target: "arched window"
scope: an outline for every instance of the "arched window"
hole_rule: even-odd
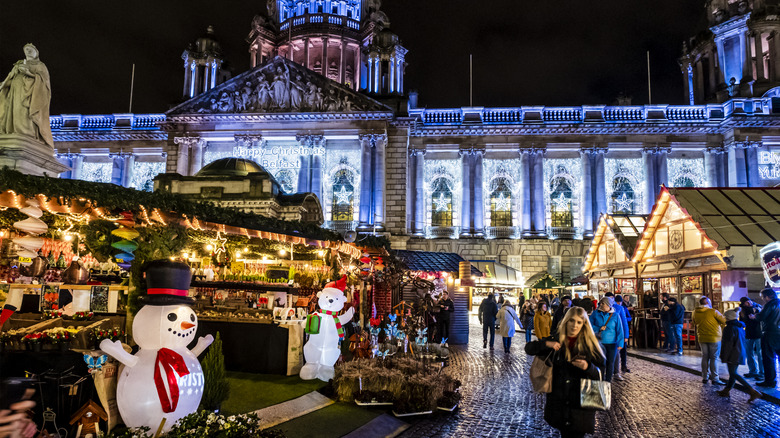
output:
[[[551,191],[550,195],[551,211],[551,226],[555,228],[562,227],[573,227],[573,209],[572,202],[573,192],[569,180],[563,177],[555,177],[551,183],[550,187]]]
[[[688,176],[679,176],[674,182],[673,188],[674,187],[695,187],[695,184],[693,180]]]
[[[618,176],[613,181],[613,191],[611,196],[612,208],[612,212],[616,214],[633,214],[635,207],[635,193],[630,181],[626,177]]]
[[[282,169],[275,175],[275,179],[280,183],[282,190],[286,193],[290,194],[295,192],[295,187],[294,183],[297,176],[292,170],[288,169]]]
[[[432,206],[431,226],[435,227],[452,227],[453,206],[452,204],[453,194],[446,179],[444,178],[437,178],[432,185],[433,191],[431,196]]]
[[[490,195],[491,227],[512,227],[512,195],[506,178],[499,178],[494,182],[495,188]]]
[[[354,216],[354,186],[353,184],[354,176],[350,170],[343,169],[336,172],[333,178],[332,193],[332,205],[331,209],[332,215],[332,221],[352,221]]]

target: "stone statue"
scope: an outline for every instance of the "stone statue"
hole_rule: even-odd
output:
[[[54,147],[50,125],[49,110],[51,95],[50,77],[47,68],[40,60],[37,48],[32,43],[24,46],[25,59],[16,62],[8,76],[0,85],[0,134],[18,134],[31,137]]]
[[[290,101],[292,110],[297,111],[301,109],[303,101],[304,88],[301,84],[302,80],[301,74],[296,74],[296,80],[290,82]]]
[[[280,67],[277,67],[275,76],[272,85],[273,94],[272,95],[273,100],[277,108],[281,109],[285,109],[289,107],[290,72],[286,64],[283,64],[284,68]]]
[[[277,0],[267,0],[267,9],[268,17],[274,20],[276,15],[277,9]]]
[[[268,110],[271,100],[271,92],[270,85],[267,81],[264,74],[260,74],[258,84],[256,88],[257,109],[262,111]]]

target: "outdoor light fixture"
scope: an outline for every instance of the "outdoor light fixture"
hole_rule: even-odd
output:
[[[325,253],[323,250],[319,250],[318,252],[317,250],[317,256],[319,257],[323,257]]]
[[[214,248],[215,247],[211,244],[207,244],[205,247],[207,251],[212,251]]]
[[[72,241],[72,235],[68,234],[67,233],[64,237],[64,240],[70,242],[68,241]]]
[[[245,247],[243,250],[244,253],[248,253],[249,251],[248,247]]]
[[[281,256],[285,256],[287,253],[287,251],[283,249],[279,250],[279,255]]]

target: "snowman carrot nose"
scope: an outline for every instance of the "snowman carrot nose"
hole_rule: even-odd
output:
[[[184,321],[186,322],[182,322],[181,325],[182,330],[186,330],[195,326],[196,325],[191,323]]]

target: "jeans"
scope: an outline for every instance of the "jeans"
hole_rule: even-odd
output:
[[[702,355],[701,363],[702,375],[702,380],[712,380],[714,381],[719,380],[718,371],[718,364],[717,364],[720,351],[720,342],[714,343],[700,343]],[[709,369],[709,375],[708,372],[708,367]]]
[[[729,373],[729,378],[726,385],[725,390],[727,391],[732,389],[738,380],[743,386],[749,390],[753,389],[752,387],[744,377],[738,374],[737,369],[738,371],[739,364],[734,364],[728,363],[727,366]]]
[[[529,327],[526,327],[525,332],[525,337],[526,343],[530,342],[532,339],[532,335],[533,329]]]
[[[493,322],[492,324],[484,323],[483,326],[483,342],[487,344],[488,336],[488,331],[490,334],[490,347],[492,348],[494,344],[495,332],[495,325]]]
[[[669,348],[678,352],[683,352],[683,341],[682,336],[683,324],[671,324],[670,336],[672,344]]]
[[[775,357],[780,351],[780,349],[774,349],[769,343],[765,335],[763,335],[761,342],[761,346],[764,371],[764,382],[776,383],[776,372]]]
[[[627,349],[625,345],[618,353],[615,360],[614,369],[615,374],[619,374],[619,370],[623,370],[623,371],[627,370]]]
[[[664,341],[662,347],[664,349],[672,349],[672,344],[671,325],[671,321],[662,321],[662,325],[664,333]]]
[[[508,352],[509,351],[511,347],[512,337],[503,337],[503,342],[504,350]]]
[[[749,374],[754,375],[758,374],[760,375],[764,375],[764,368],[761,345],[761,338],[756,339],[746,339],[745,347],[747,359],[747,364],[749,368]]]
[[[606,366],[605,371],[604,380],[611,383],[612,376],[614,372],[615,365],[615,361],[617,356],[617,344],[601,344],[605,352],[606,358]]]

